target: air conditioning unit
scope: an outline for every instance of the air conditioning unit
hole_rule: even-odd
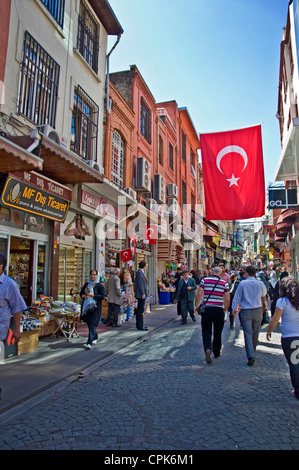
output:
[[[89,160],[85,162],[94,170],[101,174],[104,174],[104,170],[103,168],[99,166],[97,162],[93,160]]]
[[[169,198],[168,201],[167,206],[168,204],[168,211],[170,214],[177,215],[178,213],[178,203],[177,199],[173,198]]]
[[[146,208],[149,210],[155,208],[156,208],[157,204],[156,200],[151,198],[147,198],[146,201]]]
[[[124,188],[124,190],[132,199],[136,200],[137,199],[136,190],[135,192],[132,188],[128,187],[126,188]]]
[[[158,174],[159,175],[154,175],[153,198],[158,202],[161,203],[165,203],[166,199],[166,189],[165,178],[162,176]]]
[[[146,192],[151,192],[151,164],[143,157],[138,157],[137,160],[136,184],[136,188],[134,189]]]
[[[170,183],[168,186],[168,197],[173,198],[177,198],[178,196],[178,189],[177,185],[173,184],[175,183]]]
[[[43,125],[37,126],[38,131],[43,135],[47,137],[53,141],[57,144],[66,149],[70,148],[69,147],[68,143],[67,138],[55,130],[54,128],[47,124]]]

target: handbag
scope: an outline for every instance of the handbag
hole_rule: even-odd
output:
[[[212,294],[217,285],[220,280],[220,278],[219,278],[213,288],[205,302],[199,306],[197,310],[199,315],[201,315],[206,312],[206,307],[205,307],[207,302]]]

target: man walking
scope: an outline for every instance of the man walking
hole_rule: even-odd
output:
[[[137,305],[136,320],[136,328],[143,331],[147,331],[149,329],[143,326],[143,316],[145,304],[145,300],[148,295],[147,280],[145,275],[146,263],[144,260],[139,263],[139,269],[136,274],[135,283],[135,297],[138,303]]]
[[[245,278],[238,286],[233,299],[232,306],[232,312],[235,317],[239,307],[240,311],[240,320],[243,331],[245,344],[245,348],[249,366],[253,365],[255,361],[255,352],[258,340],[258,336],[262,321],[262,309],[267,309],[267,303],[266,298],[267,294],[267,290],[263,282],[255,278],[256,274],[256,269],[252,266],[248,266],[245,271]]]
[[[188,310],[193,321],[196,321],[194,313],[194,307],[195,291],[197,290],[197,286],[195,280],[190,276],[188,271],[183,271],[183,278],[179,281],[178,288],[176,295],[176,301],[181,303],[181,313],[182,319],[181,324],[187,324],[187,316]]]
[[[204,296],[205,312],[201,313],[202,320],[201,320],[203,344],[207,363],[211,364],[212,360],[211,351],[213,351],[214,357],[217,358],[221,355],[222,339],[222,332],[224,324],[224,320],[225,312],[228,310],[230,301],[229,288],[228,284],[223,280],[221,279],[222,271],[221,267],[215,267],[212,271],[212,275],[204,278],[202,278],[195,301],[195,309],[199,306],[202,296]],[[212,343],[212,330],[214,334]]]
[[[108,314],[107,318],[106,325],[115,327],[119,326],[118,323],[118,316],[120,312],[120,307],[122,304],[122,300],[120,280],[119,275],[120,277],[120,269],[115,267],[112,271],[107,284],[107,290],[108,310]]]
[[[6,267],[7,261],[6,255],[0,252],[0,340],[5,341],[9,330],[10,320],[13,315],[14,325],[13,336],[18,344],[21,337],[20,327],[21,315],[22,311],[27,308],[25,303],[20,293],[19,288],[15,281],[5,275],[4,271]],[[1,398],[1,387],[0,389],[0,400]]]

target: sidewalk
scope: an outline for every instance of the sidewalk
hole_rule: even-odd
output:
[[[78,375],[81,371],[102,360],[114,354],[118,351],[143,338],[164,324],[177,317],[177,307],[176,304],[152,306],[152,312],[144,316],[144,324],[149,330],[144,332],[136,329],[135,317],[123,323],[118,327],[108,327],[101,323],[97,329],[99,337],[97,344],[93,346],[91,350],[85,350],[83,346],[88,335],[88,328],[82,322],[78,328],[79,338],[71,338],[69,342],[63,337],[48,337],[40,340],[38,350],[11,359],[0,365],[0,386],[2,390],[2,400],[0,400],[0,414],[12,408],[46,390],[62,381]]]

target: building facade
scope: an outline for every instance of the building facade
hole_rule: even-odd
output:
[[[118,40],[123,31],[107,0],[57,0],[53,2],[42,0],[29,0],[25,2],[13,2],[9,0],[1,3],[4,25],[1,34],[5,47],[1,51],[0,79],[1,85],[0,132],[1,212],[0,249],[8,254],[8,274],[13,275],[20,285],[22,294],[28,304],[42,294],[51,295],[56,299],[65,299],[67,295],[76,296],[83,283],[89,275],[89,270],[99,264],[100,256],[96,230],[97,223],[103,216],[103,207],[107,206],[102,189],[104,180],[103,161],[104,154],[103,141],[105,111],[107,38],[110,34]],[[99,204],[95,211],[93,206],[92,195]]]

